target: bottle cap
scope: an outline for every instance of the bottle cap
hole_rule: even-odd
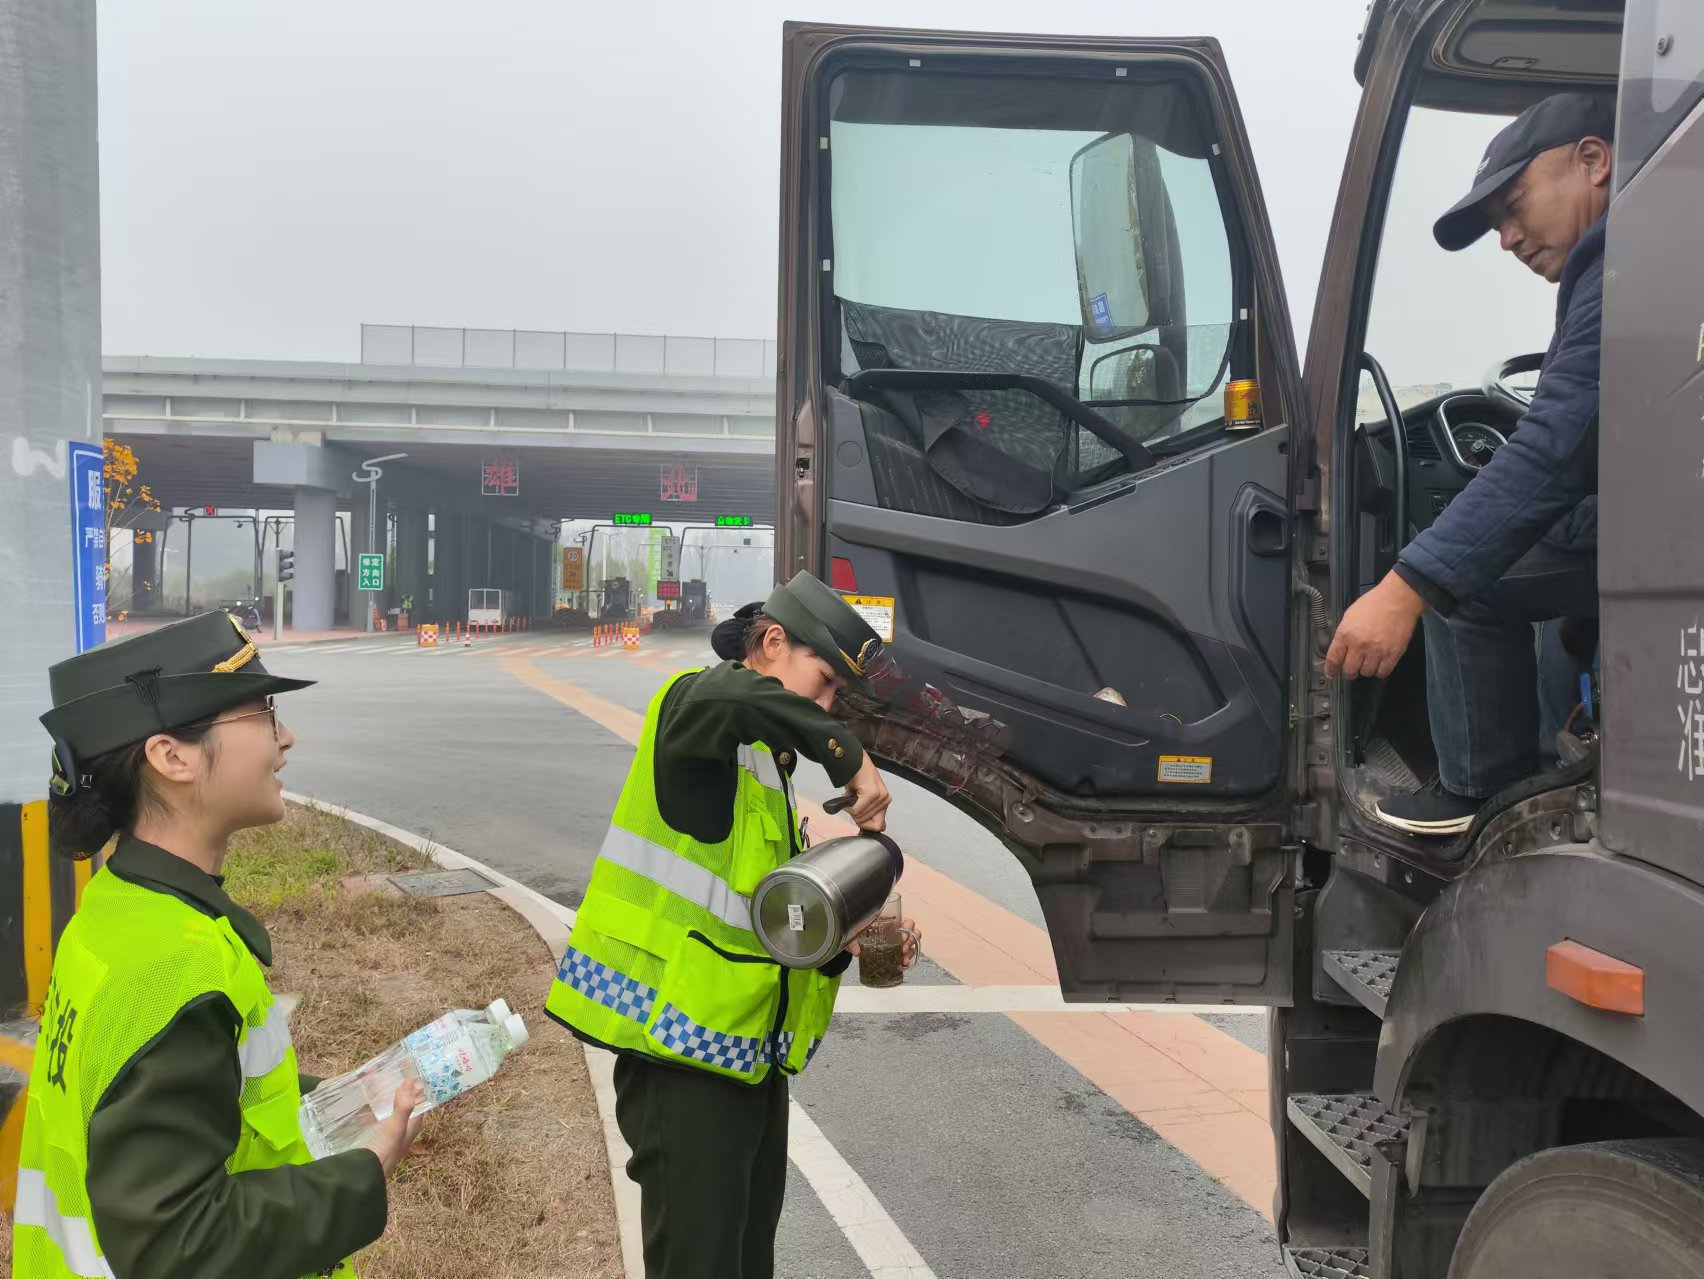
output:
[[[512,1049],[524,1046],[530,1039],[530,1034],[520,1014],[509,1013],[503,1023],[504,1028],[510,1040]]]
[[[503,1025],[512,1012],[504,998],[498,998],[488,1005],[487,1012],[496,1024]]]

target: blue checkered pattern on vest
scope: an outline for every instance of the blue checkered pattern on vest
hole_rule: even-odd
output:
[[[774,1062],[778,1065],[784,1064],[790,1055],[796,1032],[790,1031],[779,1032],[777,1047],[778,1052]],[[808,1048],[806,1059],[800,1069],[808,1066],[822,1042],[821,1038],[813,1037]]]
[[[672,1051],[707,1064],[743,1073],[752,1073],[767,1055],[764,1040],[759,1037],[742,1036],[714,1030],[699,1024],[671,1004],[665,1004],[649,1034]]]
[[[565,952],[557,977],[586,997],[611,1009],[643,1025],[649,1021],[658,993],[656,989],[643,984],[571,947]]]

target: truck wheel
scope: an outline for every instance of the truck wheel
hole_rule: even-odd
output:
[[[1448,1279],[1693,1279],[1704,1274],[1704,1143],[1686,1138],[1595,1143],[1549,1149],[1518,1161],[1493,1181],[1471,1210],[1453,1254]]]

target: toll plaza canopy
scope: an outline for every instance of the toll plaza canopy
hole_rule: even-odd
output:
[[[377,501],[396,528],[396,580],[406,592],[412,558],[425,573],[427,525],[435,530],[437,569],[448,585],[507,588],[543,600],[548,572],[526,540],[555,540],[555,521],[643,513],[659,522],[710,523],[731,516],[766,525],[774,519],[774,343],[762,340],[363,326],[360,363],[109,356],[103,361],[105,433],[134,449],[140,474],[164,508],[211,507],[293,511],[296,627],[315,630],[332,622],[337,511],[349,512],[349,558],[365,549],[367,488],[353,479],[365,459],[386,456]],[[488,581],[500,561],[517,580]],[[445,565],[460,546],[467,563]],[[443,600],[466,592],[435,590]]]

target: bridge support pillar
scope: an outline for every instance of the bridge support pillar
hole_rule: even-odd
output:
[[[412,620],[420,620],[427,605],[428,573],[428,511],[423,505],[403,505],[398,507],[395,565],[395,593],[397,600],[412,596],[414,607]]]
[[[334,625],[336,493],[328,489],[301,487],[296,490],[294,505],[294,580],[288,584],[292,594],[291,629],[298,631],[327,631]]]

